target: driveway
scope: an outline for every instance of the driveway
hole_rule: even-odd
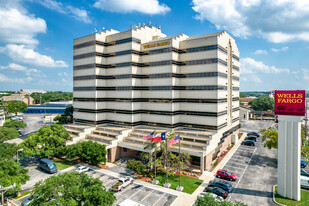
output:
[[[255,147],[242,145],[241,144],[226,164],[223,169],[226,169],[236,174],[238,178],[235,182],[230,182],[234,188],[233,192],[229,194],[228,200],[233,202],[236,200],[246,203],[250,206],[263,205],[274,205],[272,198],[272,186],[277,184],[277,150],[264,148],[261,138],[259,138]],[[257,131],[262,128],[269,128],[273,123],[273,121],[257,120],[250,120],[252,121],[242,122],[241,132]]]
[[[157,190],[156,189],[145,186],[138,184],[133,183],[121,191],[113,193],[116,197],[116,202],[112,205],[116,205],[122,202],[126,199],[129,199],[139,203],[146,206],[168,206],[172,204],[173,202],[177,197],[176,195],[171,194]],[[118,180],[119,179],[102,173],[97,171],[90,171],[86,173],[95,178],[99,178],[103,183],[107,190],[111,190],[110,189]]]

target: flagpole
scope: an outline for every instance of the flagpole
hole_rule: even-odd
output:
[[[180,180],[181,176],[180,177],[181,168],[180,163],[181,159],[180,146],[180,131],[178,135],[179,137],[179,189],[181,186],[181,178]]]
[[[166,183],[168,186],[168,147],[167,138],[167,134],[166,136]]]
[[[154,179],[156,180],[156,147],[155,150],[155,160],[154,164],[155,168],[153,169],[155,169],[154,173],[155,177]]]

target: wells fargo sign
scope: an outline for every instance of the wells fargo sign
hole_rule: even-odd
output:
[[[144,50],[145,49],[150,48],[163,46],[170,45],[170,41],[163,41],[165,42],[161,42],[149,44],[143,45]]]
[[[276,90],[275,93],[275,114],[278,115],[282,115],[301,116],[305,116],[305,92],[304,90],[286,91],[282,91]]]

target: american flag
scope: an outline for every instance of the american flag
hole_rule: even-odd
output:
[[[179,135],[177,135],[177,136],[173,138],[169,141],[168,145],[178,144],[179,142]]]
[[[154,138],[155,131],[152,132],[152,133],[143,137],[143,140],[146,140]]]

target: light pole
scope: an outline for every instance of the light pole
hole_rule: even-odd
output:
[[[20,152],[24,150],[25,149],[21,148],[17,150],[17,163],[19,161],[18,156],[18,152]]]
[[[16,187],[16,186],[15,182],[13,185],[6,187],[4,187],[0,185],[1,197],[1,204],[4,205],[4,194],[7,190],[12,189]]]

